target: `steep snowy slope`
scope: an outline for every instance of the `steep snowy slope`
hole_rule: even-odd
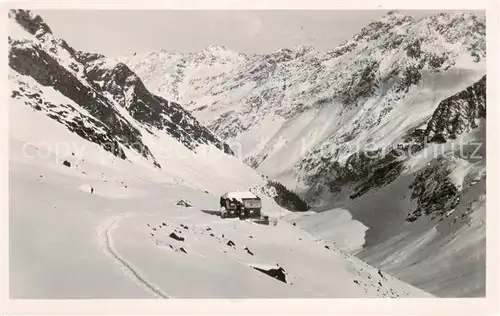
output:
[[[338,193],[323,195],[324,210],[333,207],[349,210],[353,217],[368,227],[365,235],[362,230],[353,238],[365,240],[357,256],[376,266],[386,269],[406,281],[439,296],[483,296],[485,292],[485,266],[486,236],[485,232],[486,166],[486,137],[485,133],[486,103],[486,76],[479,81],[460,92],[441,101],[430,119],[414,129],[403,141],[393,148],[351,155],[344,166],[335,163],[324,177],[329,177],[328,187]],[[323,213],[302,219],[298,224],[314,234],[322,234],[325,229],[319,230],[316,223],[322,222]],[[332,231],[326,237],[332,241],[337,238]]]
[[[149,93],[134,74],[125,66],[97,55],[73,51],[65,42],[54,37],[42,19],[27,11],[10,11],[10,71],[11,97],[9,101],[9,192],[10,298],[35,299],[96,298],[278,297],[427,297],[431,295],[383,273],[299,228],[276,217],[289,213],[263,194],[263,209],[277,224],[268,226],[240,220],[224,220],[201,211],[218,209],[219,195],[230,190],[244,190],[265,185],[265,180],[257,172],[234,157],[226,146],[179,106]],[[181,199],[190,206],[178,205]]]
[[[486,188],[485,133],[484,122],[480,122],[480,128],[463,135],[461,139],[443,144],[431,145],[411,158],[402,162],[403,173],[391,180],[386,180],[392,172],[387,170],[380,176],[381,182],[354,199],[348,196],[354,191],[347,186],[341,189],[335,201],[325,207],[340,207],[350,212],[355,220],[349,220],[349,216],[342,221],[335,219],[336,210],[301,216],[295,213],[289,221],[326,240],[335,241],[347,250],[356,250],[356,256],[379,268],[389,272],[403,280],[438,296],[451,297],[479,297],[485,295],[486,217]],[[351,228],[348,234],[339,234],[346,226],[337,227],[339,221],[348,223]],[[447,153],[436,157],[431,151]],[[461,143],[475,144],[461,147]],[[359,221],[369,228],[360,226]]]
[[[48,26],[39,18],[37,19],[30,11],[14,10],[9,12],[9,65],[16,73],[30,77],[43,86],[51,87],[84,109],[87,114],[81,114],[76,118],[72,116],[76,109],[64,104],[51,104],[40,97],[39,91],[25,91],[24,83],[20,80],[18,89],[13,89],[12,96],[23,99],[27,98],[32,99],[31,106],[38,111],[53,112],[54,107],[58,107],[58,115],[48,115],[59,121],[64,121],[68,127],[120,158],[126,159],[122,147],[130,148],[154,163],[157,167],[161,167],[143,141],[143,136],[137,126],[142,126],[149,135],[168,134],[180,141],[188,148],[194,149],[201,144],[212,144],[228,153],[232,153],[231,149],[210,132],[179,105],[152,94],[146,89],[139,78],[125,65],[101,55],[75,51],[65,41],[54,36]],[[96,134],[93,129],[86,128],[85,120],[99,125],[102,133]],[[125,117],[129,116],[136,122],[135,126]],[[12,82],[22,77],[12,76]]]
[[[248,57],[244,54],[233,52],[222,46],[211,46],[199,52],[196,52],[184,54],[179,52],[163,50],[156,52],[143,53],[139,52],[131,56],[120,57],[119,60],[123,62],[133,69],[142,79],[150,90],[166,98],[182,102],[187,101],[182,97],[192,89],[192,84],[198,80],[203,80],[207,77],[216,76],[229,71],[239,64],[248,61]]]

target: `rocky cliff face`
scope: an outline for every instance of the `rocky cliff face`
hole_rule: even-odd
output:
[[[73,49],[63,40],[55,37],[50,29],[39,16],[24,10],[11,10],[9,14],[11,31],[9,35],[9,65],[13,71],[10,76],[16,84],[12,92],[12,97],[25,99],[36,110],[43,110],[51,117],[62,123],[82,137],[99,145],[109,152],[123,159],[127,158],[122,147],[135,151],[159,168],[160,166],[143,140],[142,130],[151,134],[166,133],[194,151],[199,144],[211,144],[229,154],[233,154],[231,148],[213,134],[177,103],[168,101],[149,92],[137,75],[124,64],[115,61],[99,54],[80,52]],[[69,104],[54,104],[36,85],[51,88],[81,107],[84,111],[74,115],[75,110]],[[26,78],[34,78],[34,82]]]
[[[464,90],[440,102],[432,117],[428,123],[426,128],[425,135],[430,142],[439,142],[443,143],[451,139],[455,139],[462,134],[470,131],[478,127],[479,119],[486,119],[486,75],[476,83]]]

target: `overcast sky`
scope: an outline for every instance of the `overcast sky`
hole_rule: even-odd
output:
[[[69,44],[79,50],[102,53],[109,56],[114,56],[161,49],[176,50],[183,52],[200,50],[210,45],[223,45],[235,51],[244,52],[268,52],[279,48],[292,47],[296,45],[311,45],[320,50],[331,50],[343,40],[349,38],[367,24],[385,15],[388,11],[367,10],[359,11],[325,10],[321,11],[305,10],[298,11],[288,10],[222,11],[214,10],[184,11],[162,10],[124,10],[120,11],[106,10],[38,10],[37,12],[50,26],[54,34],[67,40]],[[437,12],[435,11],[399,11],[417,18]]]

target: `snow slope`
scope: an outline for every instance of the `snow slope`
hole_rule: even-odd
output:
[[[261,178],[234,157],[226,155],[226,159],[187,158],[189,164],[177,157],[170,158],[161,170],[149,166],[118,159],[103,162],[106,153],[97,146],[72,133],[60,124],[16,99],[10,99],[10,126],[10,292],[11,298],[106,298],[261,297],[425,297],[430,295],[385,274],[379,276],[377,270],[346,253],[320,240],[301,229],[283,221],[274,226],[265,226],[238,220],[223,220],[216,216],[203,213],[201,209],[216,209],[220,192],[234,186],[254,185]],[[278,265],[286,271],[286,284],[252,268],[269,269]],[[70,143],[83,149],[78,156],[55,150],[55,144]],[[264,211],[272,216],[280,211],[274,201],[263,197]],[[217,164],[224,168],[232,162],[231,174],[216,171]],[[177,206],[176,202],[181,199],[191,202],[192,207]],[[61,164],[63,160],[71,160],[71,168]],[[181,241],[169,237],[172,233],[185,239]],[[28,128],[36,123],[38,129]]]
[[[290,220],[314,235],[321,236],[325,239],[347,248],[346,240],[358,240],[361,247],[354,250],[357,257],[396,276],[409,283],[441,297],[480,297],[485,295],[486,271],[486,194],[485,127],[483,121],[478,129],[462,135],[459,139],[442,144],[432,144],[413,158],[404,162],[408,169],[404,174],[382,187],[375,187],[358,198],[352,199],[341,192],[339,199],[331,204],[349,211],[342,210],[345,219],[353,218],[366,225],[369,229],[355,229],[356,225],[351,221],[349,234],[337,234],[346,227],[337,228],[336,224],[340,221],[339,210],[327,211],[316,213],[287,215]],[[447,154],[437,158],[431,154],[433,149]],[[461,147],[457,145],[466,143],[481,144],[480,146]],[[418,210],[419,205],[422,210],[408,214],[409,210]],[[477,150],[476,155],[483,158],[475,158],[471,153]],[[458,154],[460,147],[465,153]],[[455,152],[451,151],[455,144]]]

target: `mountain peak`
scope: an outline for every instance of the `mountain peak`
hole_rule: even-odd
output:
[[[399,13],[398,11],[392,10],[378,20],[372,22],[365,27],[361,29],[361,31],[354,36],[352,40],[358,41],[362,39],[369,40],[377,39],[383,35],[395,30],[398,27],[412,23],[416,22],[413,17]]]
[[[37,36],[35,37],[40,37],[47,33],[52,34],[52,32],[50,28],[39,15],[35,14],[29,10],[17,9],[13,9],[9,11],[9,18],[14,20],[31,34]]]
[[[383,20],[402,21],[413,21],[414,19],[413,17],[401,13],[397,10],[392,10],[388,12],[387,13],[382,19]]]
[[[222,45],[210,45],[208,46],[202,50],[202,52],[214,54],[219,54],[225,52],[230,52],[230,51],[226,46]]]

